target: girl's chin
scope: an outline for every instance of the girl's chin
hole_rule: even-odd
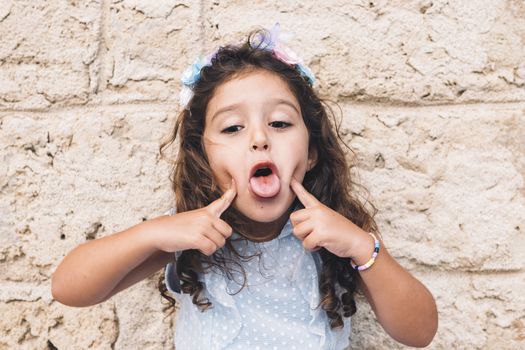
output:
[[[273,215],[257,215],[257,213],[256,213],[252,215],[252,213],[243,213],[246,217],[255,222],[266,223],[271,223],[276,221],[280,218],[281,218],[284,213],[284,210],[282,213]]]
[[[268,223],[273,222],[281,218],[289,210],[290,206],[293,201],[293,198],[285,201],[285,200],[275,198],[274,200],[257,201],[257,203],[250,203],[246,205],[243,203],[236,202],[235,208],[243,215],[249,219],[258,222],[264,223]]]

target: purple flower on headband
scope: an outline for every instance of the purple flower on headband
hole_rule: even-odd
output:
[[[279,23],[275,23],[271,30],[268,32],[262,33],[258,33],[257,37],[256,37],[250,42],[251,46],[270,51],[274,50],[275,46],[279,42],[280,38],[279,39],[280,33],[280,27]]]

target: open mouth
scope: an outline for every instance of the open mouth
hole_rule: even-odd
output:
[[[263,176],[267,176],[271,174],[272,174],[272,170],[270,168],[266,167],[258,169],[257,169],[253,176],[258,177]]]
[[[251,191],[256,195],[260,197],[266,198],[270,198],[276,196],[280,191],[280,181],[277,168],[272,162],[266,161],[255,164],[250,173],[250,178],[249,182]]]

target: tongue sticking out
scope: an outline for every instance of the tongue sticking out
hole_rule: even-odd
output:
[[[261,197],[267,198],[272,197],[278,194],[280,190],[280,180],[275,173],[271,173],[265,176],[253,176],[250,180],[250,186],[252,191],[257,195]]]

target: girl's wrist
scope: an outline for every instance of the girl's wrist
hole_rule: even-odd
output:
[[[154,218],[143,222],[139,224],[141,226],[142,236],[143,241],[150,249],[157,250],[162,250],[160,246],[158,237],[159,233],[163,228],[161,224],[159,223],[158,218]]]
[[[366,232],[361,230],[358,238],[356,238],[355,247],[354,251],[351,256],[352,260],[355,264],[360,266],[366,264],[370,259],[374,251],[375,247],[375,243],[374,239],[371,235]]]
[[[169,253],[174,253],[182,250],[180,241],[178,231],[170,221],[173,220],[173,216],[161,216],[142,222],[144,223],[138,224],[143,226],[144,238],[147,245],[153,249],[163,251]]]

